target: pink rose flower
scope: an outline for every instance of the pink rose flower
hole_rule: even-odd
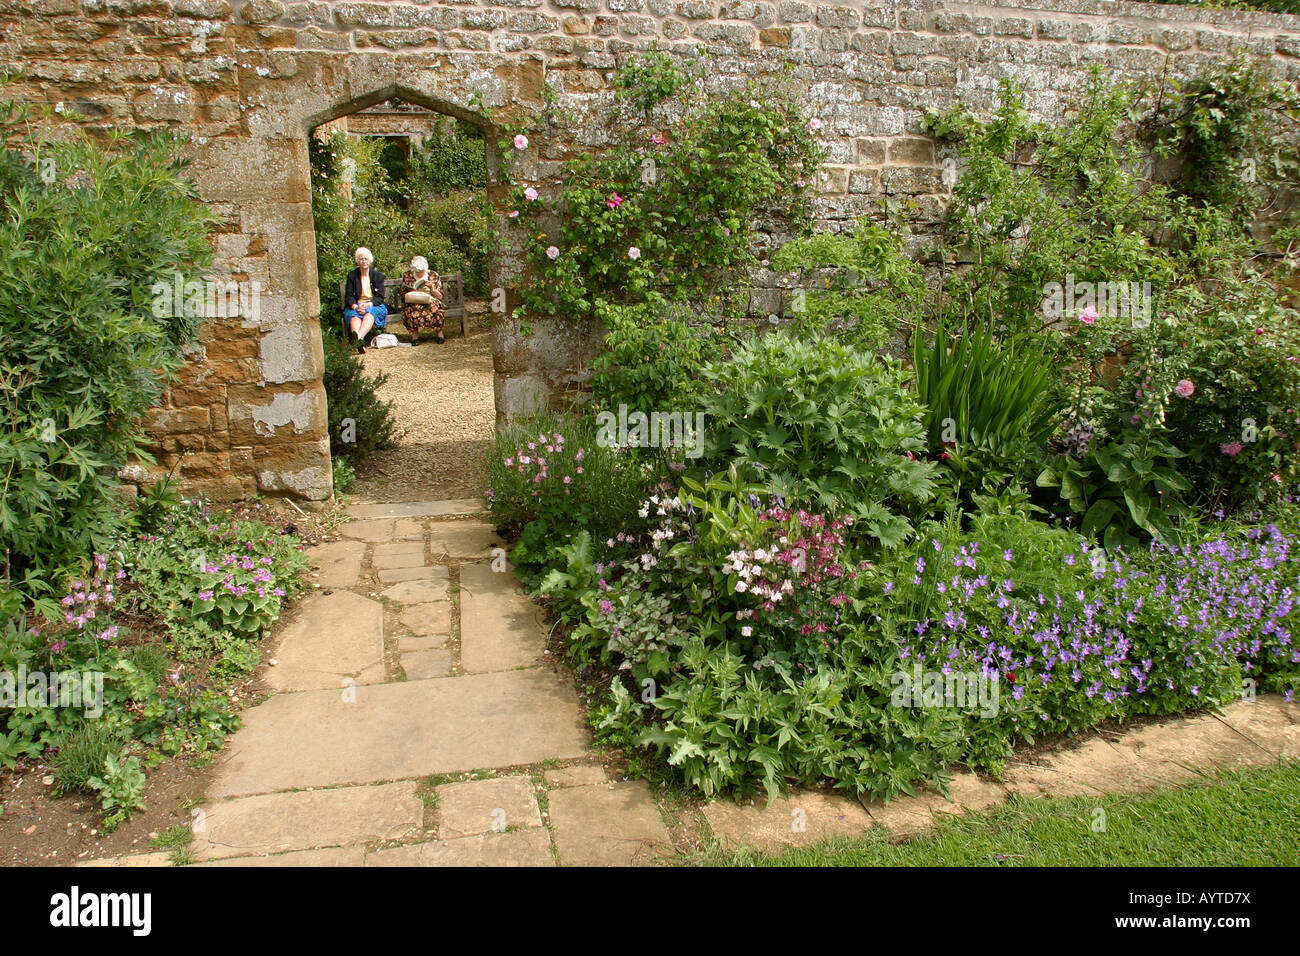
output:
[[[1099,315],[1097,311],[1094,307],[1090,306],[1080,315],[1080,321],[1086,324],[1090,325],[1094,324]]]
[[[530,201],[534,201],[538,199],[539,194],[535,188],[530,186],[524,191],[525,198]]]
[[[1244,450],[1244,446],[1239,442],[1234,441],[1220,445],[1221,452],[1226,455],[1231,457],[1237,455]]]
[[[628,249],[627,257],[633,260],[639,260],[641,253],[640,248],[633,246]]]
[[[553,245],[546,248],[546,254],[549,259],[554,260],[558,258],[559,252],[558,248]]]
[[[517,149],[522,150],[527,149],[529,142],[526,136],[522,134],[517,134],[514,138],[514,144]]]
[[[1182,398],[1188,398],[1195,392],[1195,386],[1190,380],[1184,379],[1178,382],[1174,389],[1175,394]]]

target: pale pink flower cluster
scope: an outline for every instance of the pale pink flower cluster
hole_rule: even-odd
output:
[[[779,574],[771,574],[773,580],[769,581],[766,566],[776,564],[776,552],[760,548],[752,551],[748,550],[732,551],[727,557],[727,563],[723,565],[723,570],[737,574],[739,578],[736,583],[735,589],[737,593],[749,592],[757,598],[775,603],[781,600],[782,596],[793,592],[793,583],[787,578],[778,586],[775,581]]]

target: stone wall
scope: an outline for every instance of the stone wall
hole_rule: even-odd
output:
[[[1300,17],[1092,0],[1003,0],[996,4],[896,0],[880,4],[823,4],[790,0],[446,0],[430,3],[281,2],[277,0],[0,0],[0,67],[24,72],[8,95],[77,113],[91,129],[167,126],[189,133],[195,185],[224,223],[213,236],[220,276],[258,294],[251,306],[204,322],[203,344],[149,423],[163,469],[178,464],[189,489],[226,497],[262,492],[322,501],[331,489],[306,139],[316,126],[395,96],[473,123],[488,132],[489,189],[504,232],[505,177],[552,190],[563,158],[578,148],[601,146],[611,73],[632,52],[659,40],[661,49],[688,54],[702,44],[715,54],[712,81],[718,90],[778,72],[788,63],[831,152],[817,212],[820,226],[835,229],[876,210],[884,195],[912,199],[919,223],[937,221],[946,197],[934,148],[918,127],[923,109],[962,100],[980,111],[993,107],[1001,79],[1015,76],[1029,91],[1029,106],[1041,119],[1056,119],[1094,62],[1116,75],[1189,74],[1240,45],[1269,60],[1290,80],[1300,75]],[[538,321],[526,337],[514,322],[497,317],[494,338],[498,421],[556,401],[580,388],[600,331]],[[503,163],[495,148],[495,123],[543,113],[548,89],[564,118],[534,135],[531,149]],[[493,261],[492,284],[510,290],[524,278],[508,250]]]

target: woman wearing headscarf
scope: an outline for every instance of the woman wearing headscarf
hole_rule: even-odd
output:
[[[416,256],[411,259],[409,270],[402,277],[400,288],[403,301],[402,308],[403,322],[412,336],[412,345],[420,344],[420,330],[430,330],[436,337],[436,341],[441,344],[445,341],[443,334],[443,315],[444,311],[440,278],[436,272],[431,272],[426,257]]]

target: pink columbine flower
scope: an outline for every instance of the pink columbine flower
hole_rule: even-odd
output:
[[[532,201],[537,200],[539,195],[536,189],[530,186],[525,190],[524,195],[527,200]]]
[[[516,149],[523,150],[527,148],[529,144],[528,138],[522,134],[517,134],[514,138],[514,145]]]
[[[821,128],[823,122],[818,118],[814,117],[808,121],[807,128],[808,132],[813,132]]]
[[[557,259],[559,255],[559,248],[551,244],[546,250],[546,254],[549,259],[553,260]]]
[[[666,143],[666,139],[662,136],[658,134],[652,134],[650,138],[652,142],[656,145],[662,145]]]
[[[1225,455],[1232,457],[1237,455],[1244,450],[1244,446],[1239,442],[1235,442],[1225,443],[1220,445],[1221,452]]]
[[[627,255],[629,259],[635,260],[639,260],[642,251],[636,246],[631,246],[628,250]]]
[[[624,200],[617,192],[613,192],[606,203],[607,207],[613,209],[617,208],[623,204]]]
[[[1174,389],[1175,394],[1182,398],[1188,398],[1195,392],[1195,386],[1190,380],[1184,379],[1178,382]]]
[[[1097,311],[1094,307],[1090,306],[1083,311],[1079,318],[1082,323],[1090,325],[1094,324],[1099,315]]]

